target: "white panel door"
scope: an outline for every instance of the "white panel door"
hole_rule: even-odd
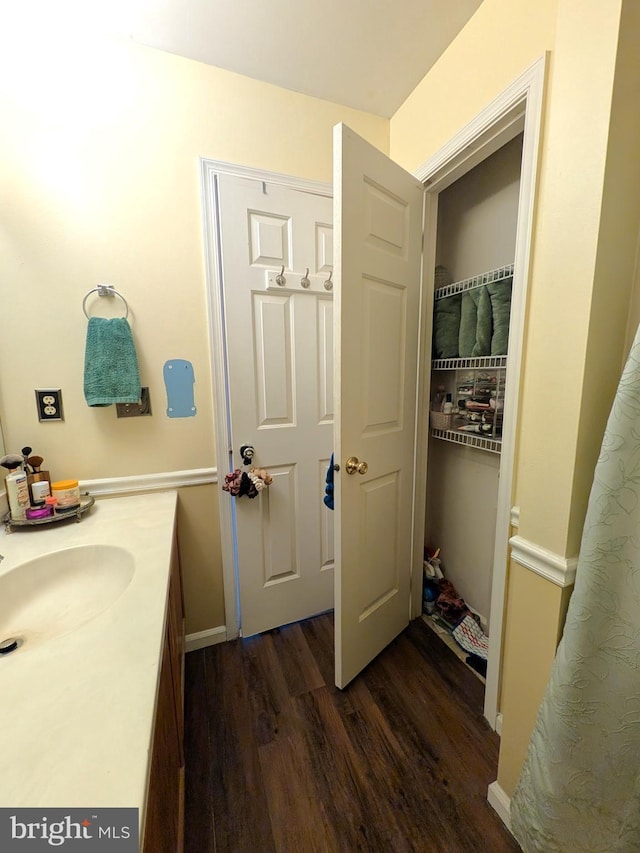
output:
[[[255,498],[230,498],[222,491],[220,500],[234,500],[237,564],[242,635],[248,636],[333,608],[333,513],[323,505],[324,484],[333,442],[333,281],[325,287],[333,268],[332,198],[222,173],[218,179],[229,404],[233,442],[232,467],[242,467],[238,448],[246,443],[255,446],[255,466],[268,469],[275,481]],[[284,285],[277,280],[284,266]]]
[[[343,688],[409,623],[413,494],[422,239],[423,188],[419,182],[342,124],[334,131],[334,220],[336,247],[336,461],[342,466],[336,481],[336,684]],[[350,475],[346,467],[350,456],[366,464]]]

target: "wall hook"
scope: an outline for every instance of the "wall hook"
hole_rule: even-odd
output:
[[[324,288],[329,291],[333,289],[333,285],[332,278],[333,270],[331,270],[328,278],[324,283]]]
[[[282,286],[286,285],[286,279],[284,275],[284,269],[285,269],[284,265],[282,265],[281,272],[276,276],[275,280],[277,285]]]
[[[303,288],[309,288],[311,283],[309,278],[308,277],[309,272],[309,268],[306,268],[305,276],[301,279],[300,283]]]

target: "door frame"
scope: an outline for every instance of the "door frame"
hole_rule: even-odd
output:
[[[298,178],[292,176],[201,157],[200,164],[202,215],[209,342],[214,420],[214,442],[219,482],[222,478],[219,468],[230,464],[233,451],[228,390],[221,248],[221,212],[217,177],[223,174],[276,184],[283,187],[329,197],[333,196],[333,184]],[[234,518],[234,501],[221,499],[219,492],[218,507],[223,574],[223,587],[225,610],[226,639],[230,640],[239,636],[241,625]]]
[[[503,434],[491,602],[491,630],[484,713],[492,728],[500,728],[499,707],[509,538],[512,510],[520,378],[534,215],[534,206],[542,122],[543,100],[548,57],[545,53],[445,145],[413,172],[425,187],[425,223],[421,309],[413,516],[413,544],[411,617],[421,614],[422,573],[426,496],[430,341],[431,337],[438,193],[520,133],[524,132],[514,270],[515,298],[512,303],[507,381],[511,391],[505,403],[505,422],[509,426]],[[200,158],[205,273],[215,431],[216,465],[228,464],[232,450],[226,376],[226,354],[220,246],[220,212],[217,176],[222,173],[273,183],[294,189],[332,197],[333,185],[206,158]],[[240,628],[232,501],[218,500],[227,640],[238,636]]]
[[[438,194],[523,131],[523,144],[514,266],[514,283],[511,308],[505,406],[499,481],[491,598],[489,651],[485,693],[484,714],[493,729],[501,729],[500,697],[507,573],[514,492],[515,461],[517,448],[520,382],[528,285],[531,269],[531,253],[546,71],[549,57],[546,53],[534,63],[444,146],[413,172],[425,185],[425,229],[423,254],[424,286],[419,368],[416,440],[416,474],[414,496],[414,539],[412,589],[417,590],[411,601],[413,618],[421,614],[422,582],[427,470],[428,420],[432,321]]]

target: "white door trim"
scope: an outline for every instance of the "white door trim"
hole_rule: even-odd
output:
[[[331,184],[308,180],[278,173],[202,158],[200,162],[201,173],[203,233],[210,356],[212,367],[212,395],[214,404],[216,465],[223,482],[232,445],[227,387],[225,332],[220,255],[220,215],[217,178],[222,173],[263,181],[301,191],[331,197],[333,193]],[[219,511],[225,609],[226,638],[230,640],[238,636],[240,627],[238,590],[235,566],[235,546],[233,534],[233,503],[226,495],[220,494]]]
[[[505,429],[503,433],[491,599],[489,657],[486,683],[484,713],[491,726],[495,728],[499,705],[506,580],[517,434],[518,403],[528,279],[529,279],[537,168],[539,154],[546,61],[546,54],[532,65],[441,149],[414,172],[424,183],[427,190],[427,230],[425,236],[425,287],[422,341],[430,340],[429,329],[431,318],[437,218],[437,194],[522,131],[524,132],[514,269],[514,283],[511,312],[507,377],[508,396],[505,400]],[[429,390],[429,351],[424,349],[420,363],[424,370],[419,386],[418,412],[422,414],[418,422],[415,505],[413,589],[421,589],[424,533],[426,467],[426,447],[428,439],[428,420],[425,414]],[[421,596],[412,597],[413,616],[420,614]]]

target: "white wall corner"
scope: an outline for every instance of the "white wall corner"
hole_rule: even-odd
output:
[[[489,803],[496,812],[506,827],[511,833],[510,808],[510,798],[496,780],[488,786],[487,799]]]
[[[578,558],[567,558],[550,551],[516,534],[509,540],[512,558],[515,562],[563,588],[571,586],[575,583],[576,570]]]
[[[227,641],[227,633],[226,626],[219,626],[214,628],[186,635],[185,640],[185,652],[195,651],[203,648]]]

